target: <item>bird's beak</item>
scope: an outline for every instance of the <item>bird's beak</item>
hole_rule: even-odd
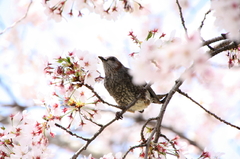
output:
[[[97,57],[100,59],[102,60],[100,61],[106,61],[106,59],[104,57],[100,56]]]

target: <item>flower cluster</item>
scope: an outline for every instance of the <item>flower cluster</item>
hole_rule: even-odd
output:
[[[232,50],[227,53],[227,56],[229,60],[228,59],[228,64],[229,68],[230,68],[237,64],[240,64],[240,47],[239,45],[238,49]]]
[[[240,38],[240,1],[238,0],[212,0],[211,3],[211,8],[214,12],[214,14],[212,14],[216,17],[215,24],[215,25],[221,27],[219,28],[224,29],[228,32],[229,32],[228,36],[233,40],[239,40]]]
[[[185,41],[177,39],[169,41],[163,41],[162,39],[165,34],[163,34],[158,38],[151,37],[141,43],[140,52],[136,54],[135,58],[133,62],[132,69],[130,73],[134,76],[133,81],[137,84],[141,84],[147,81],[157,84],[159,86],[163,85],[163,82],[174,82],[173,80],[179,77],[174,77],[175,75],[179,76],[178,72],[182,73],[181,72],[192,66],[192,69],[186,72],[182,78],[191,78],[195,76],[195,72],[199,71],[203,74],[209,71],[205,67],[207,59],[208,59],[208,55],[203,52],[200,48],[200,39],[198,35],[194,35],[190,37]]]
[[[47,129],[46,125],[45,125],[34,120],[33,119],[33,118],[29,116],[29,113],[23,112],[22,114],[20,113],[13,115],[10,116],[11,126],[9,127],[3,127],[2,125],[0,132],[0,158],[3,159],[7,159],[12,158],[10,159],[29,158],[51,158],[51,153],[48,148],[47,150],[48,140],[44,134]]]
[[[167,156],[165,155],[170,155],[174,156],[179,157],[179,150],[176,149],[176,148],[178,141],[179,137],[178,136],[169,141],[165,141],[157,143],[151,142],[149,147],[148,156],[150,158],[163,158]],[[145,156],[145,149],[142,149],[142,152],[141,152],[139,157],[142,158],[146,157]]]
[[[43,105],[47,108],[47,114],[43,118],[51,124],[52,123],[61,121],[65,116],[69,118],[67,129],[73,124],[77,127],[85,125],[85,120],[93,121],[91,120],[96,117],[97,111],[95,106],[100,103],[99,101],[92,92],[93,87],[96,82],[101,80],[100,74],[97,70],[97,65],[98,61],[96,56],[86,51],[75,50],[69,53],[66,57],[60,57],[56,59],[56,63],[49,63],[45,69],[46,74],[48,74],[51,78],[50,85],[54,86],[54,91],[53,96],[57,99],[49,101],[43,101]],[[76,123],[73,122],[76,115],[81,118],[78,120],[74,120],[78,122]],[[53,101],[57,101],[54,104]]]
[[[132,0],[120,0],[122,1],[116,0],[107,1],[99,0],[93,0],[95,1],[89,0],[80,0],[76,1],[70,0],[43,0],[43,4],[44,4],[47,10],[46,11],[47,15],[51,14],[50,15],[53,19],[57,21],[61,21],[62,17],[68,16],[72,16],[76,15],[79,17],[83,16],[83,12],[87,10],[90,12],[98,14],[103,18],[110,19],[115,19],[119,16],[118,15],[125,11],[127,12],[131,12],[134,10],[138,9],[142,9],[143,7],[139,2]]]

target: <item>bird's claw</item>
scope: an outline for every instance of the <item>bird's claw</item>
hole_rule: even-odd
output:
[[[116,118],[117,120],[122,119],[123,119],[122,112],[120,111],[121,112],[116,112]]]

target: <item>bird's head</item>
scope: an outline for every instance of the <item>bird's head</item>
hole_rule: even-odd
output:
[[[100,58],[103,64],[104,68],[104,70],[106,75],[111,74],[117,73],[116,72],[120,69],[124,67],[120,61],[115,57],[114,56],[110,56],[105,58],[101,56],[98,56],[99,60]]]

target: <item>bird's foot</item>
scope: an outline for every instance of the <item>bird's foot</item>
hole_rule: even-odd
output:
[[[116,112],[116,118],[117,120],[122,119],[123,119],[122,112],[120,111],[121,112]]]

